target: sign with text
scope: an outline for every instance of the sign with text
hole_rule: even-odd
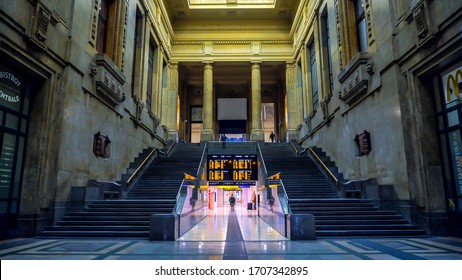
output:
[[[445,98],[445,103],[447,104],[452,102],[456,100],[461,100],[462,96],[460,96],[460,92],[462,89],[462,66],[458,66],[450,70],[450,72],[442,76],[443,82],[443,86]]]
[[[18,75],[11,71],[1,66],[0,71],[0,106],[6,107],[14,110],[19,112],[20,106],[21,94],[22,88],[22,84],[21,80]]]
[[[248,185],[253,183],[258,180],[258,164],[257,155],[253,154],[248,154],[244,155],[208,155],[207,167],[208,165],[207,180],[209,181],[209,185],[219,185],[229,183],[227,182],[233,181],[233,185]]]

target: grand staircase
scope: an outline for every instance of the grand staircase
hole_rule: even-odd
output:
[[[149,237],[149,231],[150,215],[157,213],[172,213],[176,200],[176,196],[183,178],[183,172],[195,174],[201,157],[202,151],[201,146],[194,144],[177,143],[170,156],[155,158],[124,199],[95,201],[88,205],[84,211],[68,212],[57,225],[48,228],[41,232],[41,236],[54,237],[141,237],[145,238]]]
[[[269,175],[279,172],[287,193],[291,210],[293,214],[306,213],[315,215],[317,237],[370,236],[408,236],[425,235],[424,231],[406,221],[402,216],[391,210],[380,210],[372,201],[364,199],[349,199],[340,197],[334,185],[330,183],[312,160],[307,157],[297,157],[289,143],[267,143],[261,146],[262,153]]]

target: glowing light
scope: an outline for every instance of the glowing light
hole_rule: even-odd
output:
[[[188,0],[188,4],[190,9],[207,9],[212,8],[216,9],[219,8],[224,9],[229,8],[236,9],[245,8],[243,9],[266,8],[274,8],[276,4],[277,0]]]

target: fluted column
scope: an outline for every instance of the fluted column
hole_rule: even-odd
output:
[[[261,114],[261,78],[260,63],[252,63],[251,78],[251,95],[252,103],[251,101],[252,106],[251,107],[252,121],[251,140],[257,140],[264,141],[264,134],[262,129]]]
[[[168,63],[168,77],[167,100],[168,104],[167,107],[167,114],[168,140],[172,140],[176,141],[178,137],[177,117],[178,113],[178,63]]]
[[[213,124],[213,68],[212,63],[205,63],[204,68],[204,78],[203,101],[203,129],[201,133],[201,141],[214,141]]]
[[[286,89],[288,108],[287,107],[288,112],[287,117],[288,115],[288,126],[287,135],[290,140],[296,140],[298,137],[297,133],[298,119],[298,105],[296,101],[297,100],[296,93],[296,84],[297,72],[296,63],[288,63],[286,66]]]

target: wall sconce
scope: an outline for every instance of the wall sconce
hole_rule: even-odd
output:
[[[105,158],[109,158],[110,154],[110,149],[109,149],[111,141],[107,135],[105,136],[99,132],[95,134],[94,133],[93,146],[93,152],[97,158],[100,157]]]
[[[371,151],[371,142],[370,133],[365,130],[364,131],[364,132],[360,134],[356,134],[354,141],[356,142],[359,152],[359,156],[368,155]]]

